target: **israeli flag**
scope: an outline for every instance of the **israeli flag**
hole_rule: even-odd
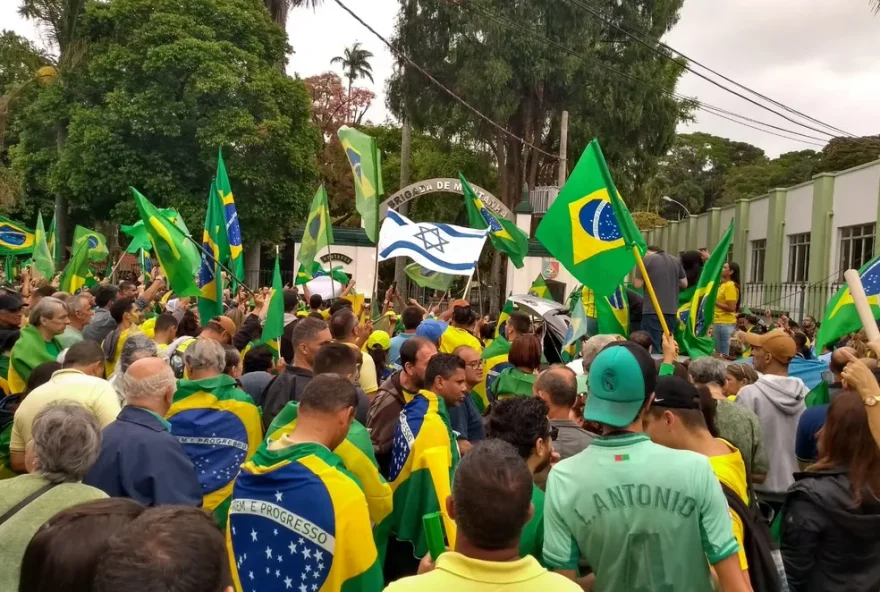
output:
[[[426,269],[448,274],[469,276],[473,274],[489,230],[477,230],[445,224],[431,223],[416,223],[392,210],[388,211],[381,228],[378,247],[380,261],[398,257],[409,257]]]

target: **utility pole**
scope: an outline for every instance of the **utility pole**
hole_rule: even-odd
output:
[[[408,119],[404,119],[402,126],[401,155],[400,176],[400,189],[406,187],[410,182],[411,148],[411,126]],[[401,256],[395,259],[395,273],[394,277],[397,284],[397,290],[404,297],[404,301],[408,300],[407,281],[407,277],[405,272],[405,268],[407,260]],[[409,203],[402,203],[398,209],[399,213],[403,215],[408,215]]]
[[[565,183],[567,176],[567,148],[568,126],[568,111],[563,111],[561,115],[560,143],[558,177],[558,186],[561,188]]]

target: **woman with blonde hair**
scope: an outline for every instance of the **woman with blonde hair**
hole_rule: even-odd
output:
[[[731,400],[735,400],[737,393],[744,387],[755,383],[758,379],[758,374],[752,365],[743,363],[735,363],[727,365],[727,380],[724,386],[724,394]]]

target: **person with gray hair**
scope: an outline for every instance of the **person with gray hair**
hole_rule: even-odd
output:
[[[612,334],[600,334],[589,338],[584,344],[582,350],[582,360],[583,374],[588,374],[590,366],[592,362],[599,352],[605,348],[608,344],[624,340],[620,335]]]
[[[769,467],[769,458],[764,443],[761,424],[757,416],[752,410],[736,404],[725,396],[723,389],[727,379],[727,363],[719,358],[703,357],[691,360],[688,369],[690,379],[698,388],[703,387],[709,391],[715,405],[715,426],[720,437],[739,449],[746,467],[750,471],[753,483],[764,483]]]
[[[52,297],[44,297],[30,310],[29,325],[21,329],[19,337],[12,349],[10,356],[8,381],[11,395],[23,392],[31,372],[36,366],[48,361],[55,361],[64,348],[58,338],[65,330],[68,324],[68,311],[65,303]]]
[[[95,313],[92,308],[90,295],[81,293],[73,296],[68,296],[65,301],[68,313],[69,324],[58,338],[64,349],[68,348],[84,339],[82,331],[90,322]]]
[[[108,497],[104,492],[80,482],[97,458],[101,442],[101,428],[94,415],[86,408],[72,402],[60,401],[42,408],[33,421],[33,437],[27,444],[26,462],[28,473],[11,479],[0,481],[0,514],[3,518],[0,531],[0,590],[19,590],[19,569],[27,544],[43,524],[58,512],[83,502]]]
[[[116,391],[121,405],[126,405],[126,399],[123,384],[123,377],[130,366],[136,361],[145,358],[158,356],[158,346],[154,341],[142,333],[133,333],[125,341],[119,359],[116,370],[108,380]]]
[[[172,404],[176,383],[173,371],[165,361],[155,357],[145,357],[131,363],[120,382],[127,402],[115,421],[104,429],[100,455],[83,482],[100,489],[112,497],[128,497],[146,506],[169,504],[202,506],[202,492],[191,460],[180,443],[169,431],[170,425],[164,418]]]
[[[225,359],[225,351],[222,345],[215,340],[202,338],[196,341],[186,349],[184,358],[185,362],[186,373],[190,380],[197,380],[214,377],[222,374],[226,364]]]

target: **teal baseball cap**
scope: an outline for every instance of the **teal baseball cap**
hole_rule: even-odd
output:
[[[627,341],[609,343],[595,358],[591,365],[588,378],[589,389],[584,414],[586,420],[618,428],[629,426],[636,418],[645,401],[654,391],[657,379],[657,371],[652,357],[641,345]]]

